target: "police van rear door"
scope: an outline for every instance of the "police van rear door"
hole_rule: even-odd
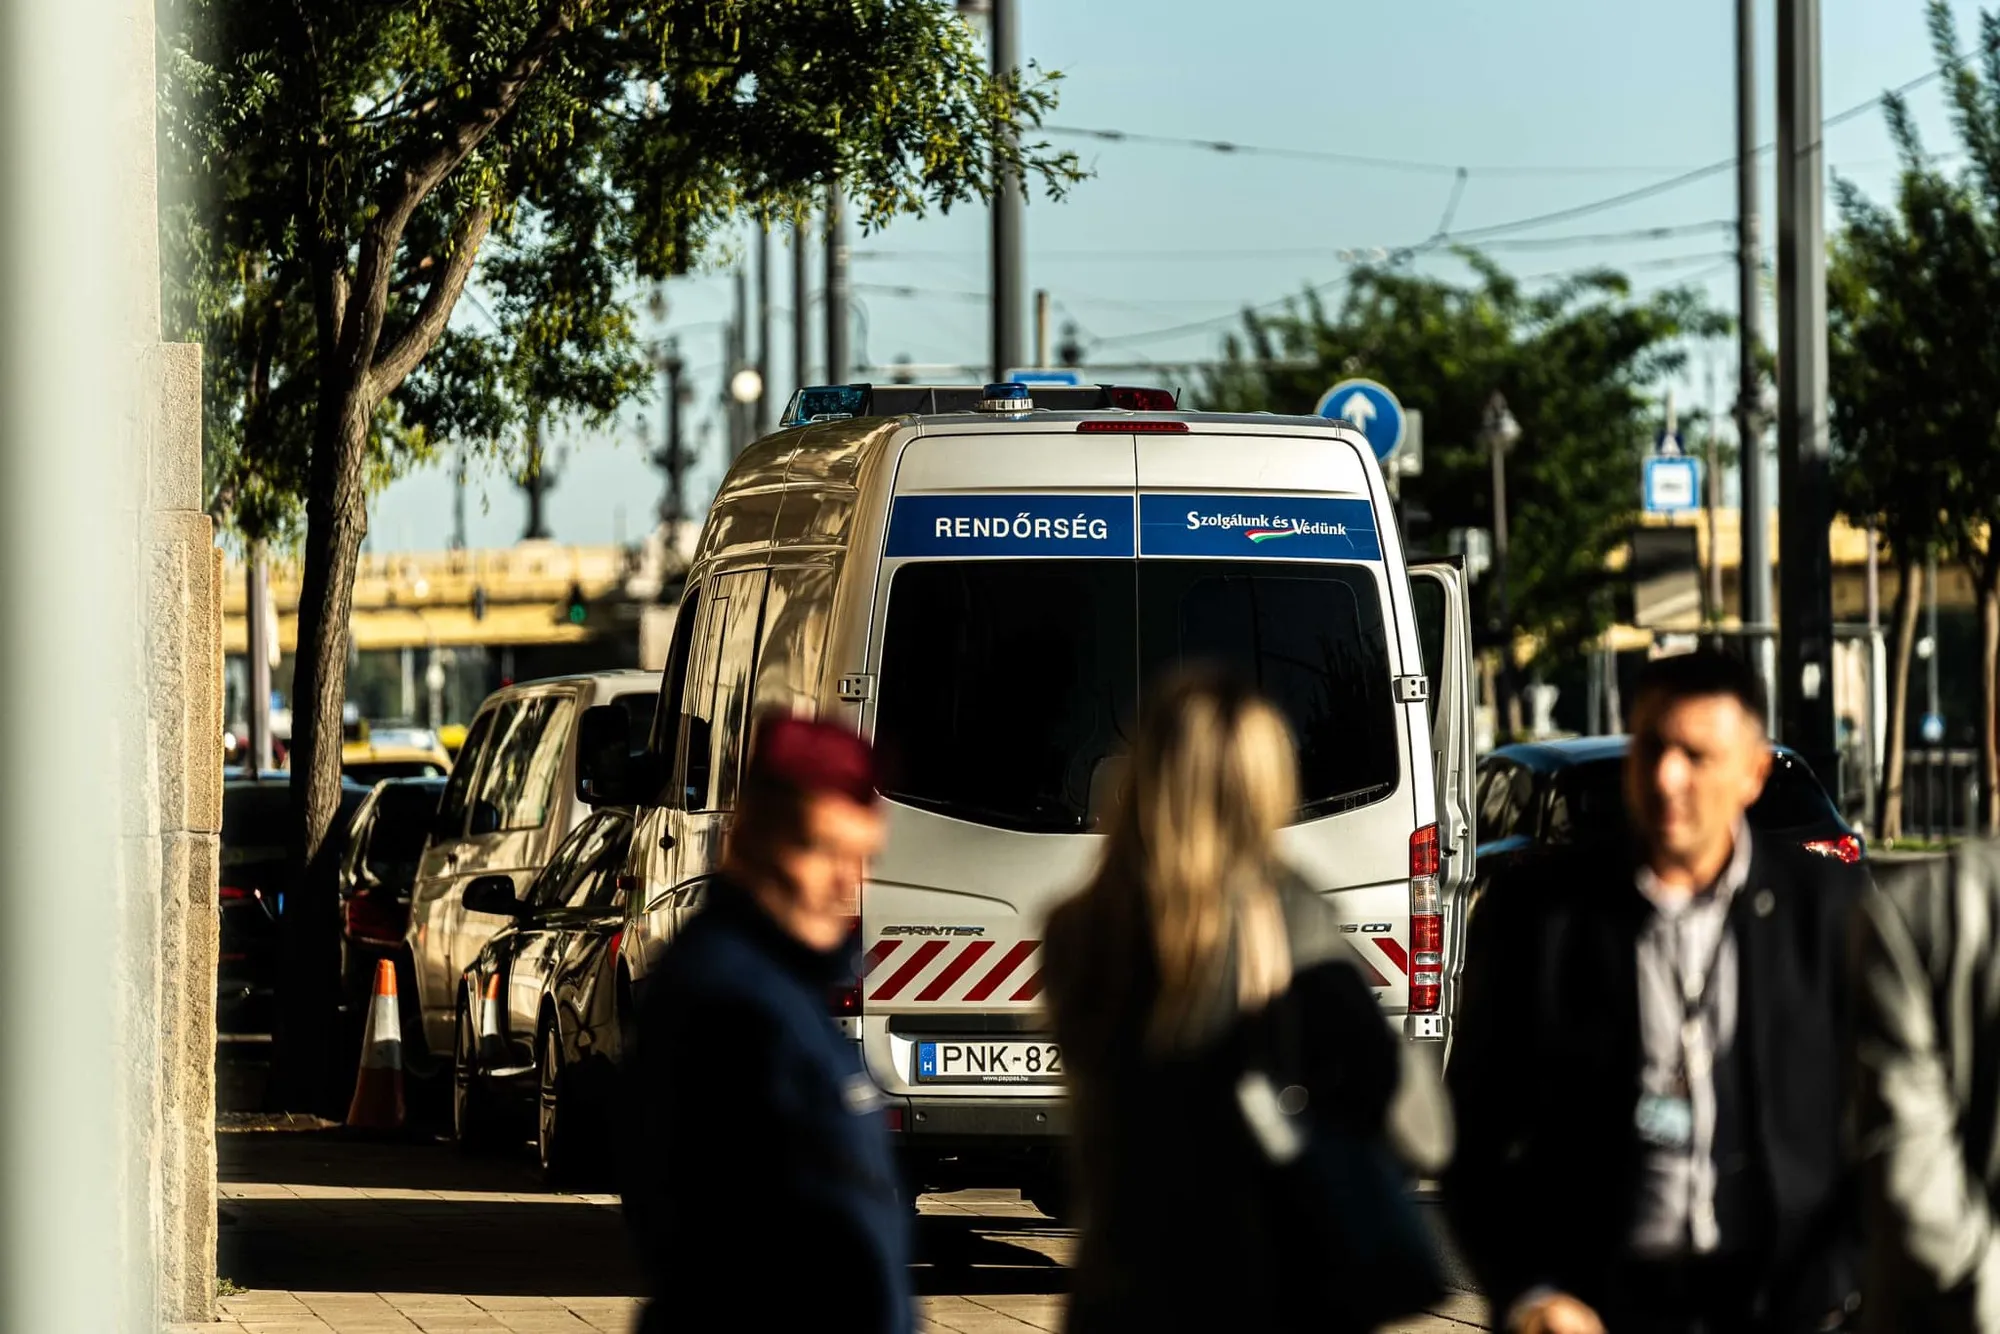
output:
[[[1129,742],[1137,679],[1134,615],[1134,456],[1130,436],[1078,435],[1073,424],[1027,422],[930,429],[906,444],[898,462],[876,591],[867,724],[882,755],[890,834],[862,896],[865,973],[859,998],[861,1041],[872,1071],[886,1092],[925,1100],[924,1129],[943,1132],[956,1104],[1055,1097],[1062,1074],[1043,1011],[1041,931],[1048,909],[1082,884],[1097,856],[1094,816],[1113,779],[1112,758]],[[978,1133],[1013,1133],[1005,1119],[977,1121]]]
[[[1413,680],[1419,657],[1399,542],[1378,470],[1358,436],[1329,429],[1286,431],[1196,418],[1187,433],[1152,432],[1136,437],[1142,618],[1155,671],[1174,660],[1218,659],[1254,680],[1288,718],[1298,744],[1302,810],[1280,841],[1286,858],[1339,913],[1354,962],[1388,1014],[1410,1014],[1419,942],[1412,934],[1412,883],[1418,846],[1435,817],[1427,720]],[[1423,1003],[1436,1003],[1432,984]]]

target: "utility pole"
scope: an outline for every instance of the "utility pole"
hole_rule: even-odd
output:
[[[992,379],[996,382],[1022,361],[1023,259],[1024,199],[1019,175],[996,160],[996,186],[991,205],[991,333]],[[1019,36],[1016,0],[991,0],[990,8],[992,73],[997,80],[1019,80]],[[996,153],[1014,147],[1011,137]]]
[[[1753,666],[1763,681],[1771,707],[1775,712],[1777,697],[1771,639],[1773,615],[1768,502],[1763,434],[1764,424],[1760,354],[1761,283],[1760,194],[1757,167],[1757,108],[1755,62],[1755,0],[1736,0],[1737,38],[1737,85],[1739,324],[1738,393],[1736,411],[1739,446],[1739,587],[1741,618]]]
[[[757,239],[757,283],[758,297],[756,321],[757,338],[755,366],[761,385],[761,391],[751,410],[753,414],[753,437],[760,437],[770,432],[773,425],[771,407],[773,392],[770,375],[771,359],[771,266],[769,226],[760,224]]]
[[[803,222],[795,222],[792,229],[793,300],[792,317],[792,335],[794,359],[794,388],[801,388],[811,382],[810,369],[809,281],[808,230]]]
[[[1050,295],[1046,289],[1037,289],[1034,295],[1035,320],[1034,325],[1034,356],[1033,365],[1038,369],[1049,368]]]
[[[1708,612],[1711,626],[1719,627],[1724,617],[1724,601],[1719,542],[1719,512],[1721,485],[1718,463],[1718,422],[1715,363],[1712,358],[1707,362],[1709,414],[1704,426],[1705,442],[1704,468],[1708,562],[1707,576]]]
[[[1783,625],[1779,646],[1780,735],[1801,754],[1838,801],[1840,780],[1833,703],[1829,462],[1824,217],[1824,156],[1821,132],[1820,0],[1778,0],[1779,424],[1779,484]]]
[[[453,533],[451,541],[451,551],[464,551],[467,546],[466,511],[465,506],[467,483],[469,446],[460,444],[455,473],[453,507]]]
[[[273,750],[270,719],[272,642],[268,639],[275,628],[267,618],[267,606],[270,598],[268,556],[261,541],[250,545],[246,573],[246,649],[248,689],[247,710],[248,746],[244,764],[253,781],[273,765]]]
[[[679,353],[677,338],[666,339],[657,362],[664,381],[663,445],[653,456],[653,462],[667,474],[667,486],[659,506],[659,518],[671,542],[678,539],[679,526],[686,520],[685,477],[688,459],[682,446],[681,408],[684,395],[682,384],[684,363]]]
[[[528,514],[522,541],[548,540],[551,536],[546,524],[544,506],[546,492],[556,484],[546,468],[541,435],[542,425],[540,415],[530,417],[527,430],[528,462],[521,484],[528,501]]]
[[[734,310],[732,323],[733,341],[723,374],[726,409],[729,415],[732,459],[746,448],[753,437],[753,405],[735,396],[735,377],[749,362],[748,344],[749,340],[748,276],[744,266],[737,265],[733,282]]]
[[[1516,731],[1516,700],[1513,677],[1513,629],[1508,588],[1508,532],[1505,484],[1505,457],[1519,439],[1520,427],[1497,390],[1487,404],[1481,430],[1482,442],[1488,449],[1491,464],[1495,632],[1500,654],[1495,696],[1496,708],[1495,732],[1511,737]]]
[[[829,184],[826,208],[825,265],[825,291],[826,379],[829,384],[844,384],[850,376],[849,353],[848,302],[849,297],[848,254],[841,187],[836,179]]]

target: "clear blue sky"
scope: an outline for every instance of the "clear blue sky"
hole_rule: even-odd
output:
[[[1022,0],[1024,52],[1066,76],[1052,124],[1466,166],[1471,172],[1451,228],[1469,231],[1604,198],[1728,156],[1734,149],[1733,0],[1643,4],[1580,0],[1376,0],[1236,0],[1226,6],[1182,0]],[[1057,324],[1075,319],[1095,362],[1185,362],[1214,357],[1233,311],[1339,278],[1338,250],[1409,243],[1436,232],[1453,189],[1451,173],[1308,162],[1049,134],[1051,141],[1077,150],[1093,175],[1059,205],[1035,197],[1027,212],[1028,286],[1053,293]],[[867,325],[856,359],[985,364],[986,212],[974,207],[851,239],[856,299]],[[658,423],[656,406],[635,406],[617,429],[563,435],[549,514],[558,541],[598,544],[650,527],[663,479],[644,460],[638,417]],[[1825,112],[1832,115],[1931,69],[1921,0],[1823,0]],[[1526,276],[1604,264],[1628,268],[1640,288],[1694,279],[1726,310],[1735,306],[1730,230],[1720,226],[1657,239],[1494,249],[1500,261]],[[1637,203],[1510,235],[1513,243],[1734,220],[1734,173],[1727,172]],[[731,279],[714,272],[670,284],[668,319],[696,376],[695,444],[716,397]],[[451,482],[441,467],[400,480],[373,503],[371,549],[442,548],[451,530]],[[1879,113],[1870,112],[1828,132],[1829,164],[1879,195],[1894,166]],[[473,545],[505,545],[520,536],[525,503],[504,477],[475,475],[467,513]],[[776,247],[774,391],[791,392],[789,255]],[[1762,4],[1760,70],[1767,139],[1774,102],[1772,5]],[[1931,144],[1952,142],[1934,82],[1911,97]],[[1716,360],[1727,398],[1727,348],[1700,348],[1685,394],[1706,395],[1706,363]],[[693,481],[696,498],[708,496],[721,474],[719,428]],[[1967,37],[1977,17],[1974,0],[1955,0]],[[1420,259],[1425,271],[1453,273],[1452,259]]]

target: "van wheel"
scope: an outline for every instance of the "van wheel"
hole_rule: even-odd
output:
[[[477,1030],[466,996],[461,992],[456,1011],[452,1107],[454,1136],[460,1148],[468,1152],[487,1152],[499,1147],[503,1140],[491,1094],[485,1086],[478,1067]]]
[[[1022,1193],[1025,1200],[1060,1225],[1069,1226],[1074,1224],[1076,1213],[1074,1196],[1067,1181],[1059,1174],[1052,1174],[1033,1181],[1024,1187]]]

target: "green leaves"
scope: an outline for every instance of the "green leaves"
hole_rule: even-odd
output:
[[[1574,652],[1603,628],[1610,610],[1602,597],[1605,558],[1626,537],[1637,506],[1641,457],[1650,446],[1656,385],[1684,361],[1683,339],[1720,336],[1729,325],[1693,292],[1671,291],[1634,299],[1624,277],[1607,271],[1576,275],[1554,286],[1530,290],[1481,256],[1468,254],[1477,276],[1464,287],[1394,267],[1359,269],[1351,277],[1337,310],[1329,313],[1310,294],[1281,316],[1246,316],[1244,333],[1227,343],[1225,364],[1207,377],[1201,396],[1204,407],[1308,413],[1325,387],[1351,374],[1379,379],[1425,415],[1425,474],[1404,481],[1405,494],[1431,514],[1434,528],[1491,527],[1491,461],[1478,440],[1489,395],[1499,390],[1522,427],[1522,437],[1507,461],[1510,543],[1510,601],[1517,628],[1539,637],[1551,658]]]
[[[1949,175],[1927,152],[1901,99],[1888,99],[1884,111],[1902,166],[1890,204],[1871,201],[1845,180],[1834,185],[1843,225],[1829,259],[1831,426],[1840,503],[1850,518],[1876,522],[1896,555],[1910,560],[1943,553],[1980,569],[2000,559],[1986,535],[2000,518],[2000,331],[1989,315],[2000,295],[2000,16],[1981,15],[1979,50],[1968,55],[1957,50],[1955,21],[1947,5],[1933,2],[1929,14],[1934,51],[1946,78],[1946,99],[1955,131],[1971,162],[1962,175]]]
[[[1018,81],[990,78],[979,46],[947,0],[324,0],[306,6],[249,0],[184,0],[162,42],[162,172],[166,196],[186,201],[163,220],[170,330],[207,345],[211,479],[222,513],[248,535],[285,537],[298,527],[316,409],[373,381],[355,376],[414,329],[424,354],[408,378],[387,375],[372,413],[370,476],[383,480],[441,440],[516,438],[530,416],[603,421],[648,384],[630,301],[650,281],[699,268],[721,234],[746,215],[776,221],[811,212],[838,178],[863,228],[991,194],[997,163],[1059,194],[1081,177],[1074,154],[1054,150],[1033,131],[1053,105],[1058,76],[1031,69]],[[490,207],[494,218],[459,308],[457,288],[438,286],[467,219]],[[427,296],[452,314],[438,331],[424,323]]]

